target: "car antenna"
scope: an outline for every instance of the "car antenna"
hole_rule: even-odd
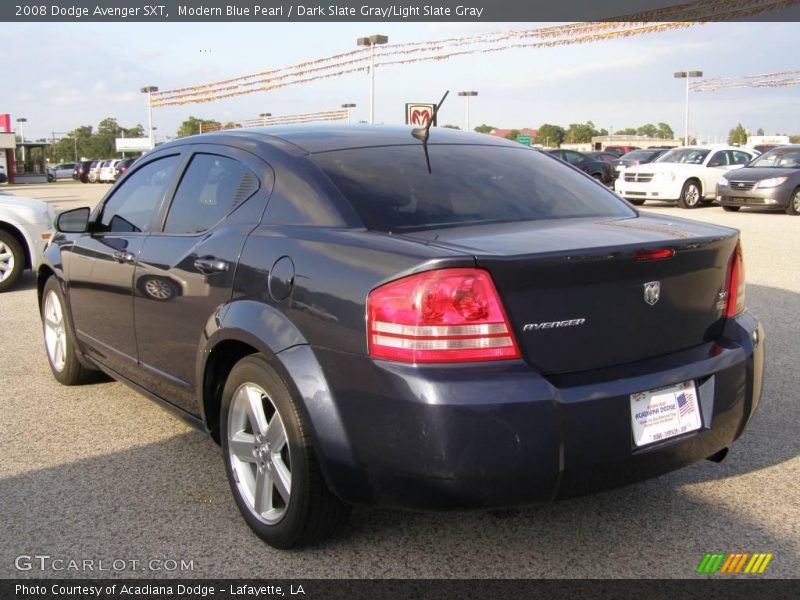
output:
[[[435,107],[428,122],[424,127],[414,128],[411,133],[414,138],[418,139],[422,142],[427,165],[428,172],[432,173],[427,144],[428,142],[430,128],[435,120],[439,109],[445,100],[449,93],[448,89],[444,94],[439,103]]]

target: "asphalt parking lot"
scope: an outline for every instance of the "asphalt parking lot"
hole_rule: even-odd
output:
[[[0,545],[0,577],[116,575],[129,576],[385,578],[392,577],[618,577],[651,578],[692,577],[705,551],[774,553],[766,577],[800,577],[800,435],[800,398],[797,362],[800,355],[800,218],[768,213],[725,213],[717,206],[688,211],[648,204],[645,209],[737,227],[743,232],[749,309],[762,319],[767,333],[767,374],[761,407],[750,427],[722,464],[706,462],[630,487],[558,503],[495,513],[412,513],[357,506],[344,532],[323,546],[285,553],[266,546],[248,530],[229,493],[219,447],[123,384],[107,381],[83,387],[62,387],[51,377],[44,351],[33,276],[26,273],[21,287],[0,296],[0,336],[3,410],[0,422],[0,487],[4,543]],[[192,572],[124,570],[104,572],[16,570],[15,557],[37,554],[66,559],[138,560],[165,559],[194,561]],[[31,186],[15,193],[43,198],[60,209],[95,204],[108,186],[64,182],[47,186]]]

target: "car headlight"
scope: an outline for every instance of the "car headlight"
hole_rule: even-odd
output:
[[[675,181],[675,173],[673,172],[662,172],[656,174],[655,178],[664,181]]]
[[[723,176],[721,176],[718,180],[718,185],[727,186],[729,185],[729,180],[727,180],[727,178]]]
[[[787,176],[779,177],[770,178],[762,180],[758,183],[756,187],[761,188],[769,188],[778,186],[782,184],[787,180]]]

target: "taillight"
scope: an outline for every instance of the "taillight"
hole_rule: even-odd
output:
[[[367,299],[367,321],[369,352],[371,357],[413,363],[485,361],[520,358],[520,354],[508,320],[490,275],[484,270],[468,268],[456,268],[430,271],[409,276],[386,284],[372,291]]]
[[[744,310],[745,306],[745,274],[741,244],[737,243],[731,263],[727,289],[728,295],[728,302],[726,312],[726,316],[731,317],[736,316]]]

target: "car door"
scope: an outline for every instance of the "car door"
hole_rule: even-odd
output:
[[[207,326],[230,301],[238,258],[247,236],[259,223],[272,187],[272,171],[264,162],[246,152],[228,148],[204,145],[196,148],[170,202],[165,202],[161,226],[148,237],[139,255],[135,275],[135,324],[140,364],[147,389],[191,413],[199,414],[194,390],[203,383],[195,378],[197,351]]]
[[[728,150],[720,150],[713,153],[706,164],[703,175],[704,182],[703,193],[703,197],[716,197],[716,188],[718,179],[725,173],[742,165],[733,164],[733,158],[732,153]]]
[[[133,321],[133,278],[136,260],[161,206],[164,198],[174,186],[181,159],[179,153],[154,159],[142,165],[119,187],[114,190],[95,211],[90,221],[90,233],[79,237],[65,255],[71,311],[77,336],[85,349],[94,359],[126,377],[135,377],[137,369],[137,350]]]

